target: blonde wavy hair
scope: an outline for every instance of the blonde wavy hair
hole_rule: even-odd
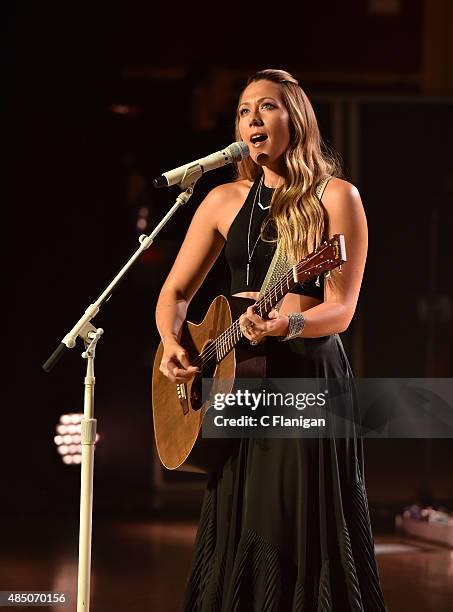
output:
[[[267,235],[266,224],[261,228],[261,238],[267,242],[280,242],[281,250],[286,253],[290,264],[296,264],[306,255],[316,249],[327,236],[328,230],[328,213],[316,195],[316,187],[326,176],[341,176],[341,169],[338,156],[332,151],[328,150],[321,137],[313,108],[307,96],[294,77],[284,70],[267,69],[258,72],[250,77],[240,96],[249,84],[262,80],[267,80],[280,85],[283,101],[289,116],[290,124],[290,142],[284,154],[284,161],[286,169],[285,183],[274,191],[268,223],[272,222],[274,229],[273,236]],[[239,178],[254,182],[262,172],[261,167],[249,157],[237,164]],[[238,124],[239,116],[237,112],[235,126],[235,139],[241,140]]]

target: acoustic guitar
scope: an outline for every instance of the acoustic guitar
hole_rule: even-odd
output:
[[[244,340],[239,325],[239,317],[245,310],[246,299],[219,295],[212,302],[202,322],[198,324],[187,322],[183,324],[178,342],[186,349],[190,363],[198,367],[200,371],[189,383],[173,383],[159,371],[163,353],[163,345],[161,341],[155,355],[152,380],[152,400],[155,437],[158,455],[166,469],[206,473],[219,467],[231,453],[234,440],[203,438],[201,432],[204,416],[212,405],[214,393],[230,393],[236,378],[265,377],[265,359]],[[342,265],[346,260],[344,235],[337,234],[286,272],[255,302],[255,313],[264,318],[297,283],[303,283],[312,278]],[[209,397],[202,398],[202,378],[214,379]]]

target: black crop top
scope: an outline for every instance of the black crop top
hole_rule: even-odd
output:
[[[271,263],[275,248],[275,243],[268,243],[259,238],[262,224],[268,214],[271,199],[274,190],[262,184],[261,191],[259,191],[260,175],[253,185],[243,205],[233,221],[228,233],[225,248],[225,256],[231,272],[231,295],[242,292],[259,292]],[[319,278],[320,287],[316,286],[316,279],[297,284],[292,288],[291,293],[313,297],[323,300],[324,292],[324,278],[322,274]],[[249,251],[252,256],[249,265],[249,282],[247,285],[247,264],[249,260]],[[250,226],[249,249],[248,244],[249,226]]]

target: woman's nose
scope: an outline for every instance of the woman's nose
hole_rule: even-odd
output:
[[[256,125],[263,125],[263,122],[260,116],[258,111],[254,111],[250,118],[250,124],[251,126]]]

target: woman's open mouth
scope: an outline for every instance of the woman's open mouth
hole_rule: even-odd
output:
[[[268,138],[267,134],[262,133],[258,133],[251,136],[250,140],[252,144],[255,148],[259,147],[261,143],[265,142]]]

